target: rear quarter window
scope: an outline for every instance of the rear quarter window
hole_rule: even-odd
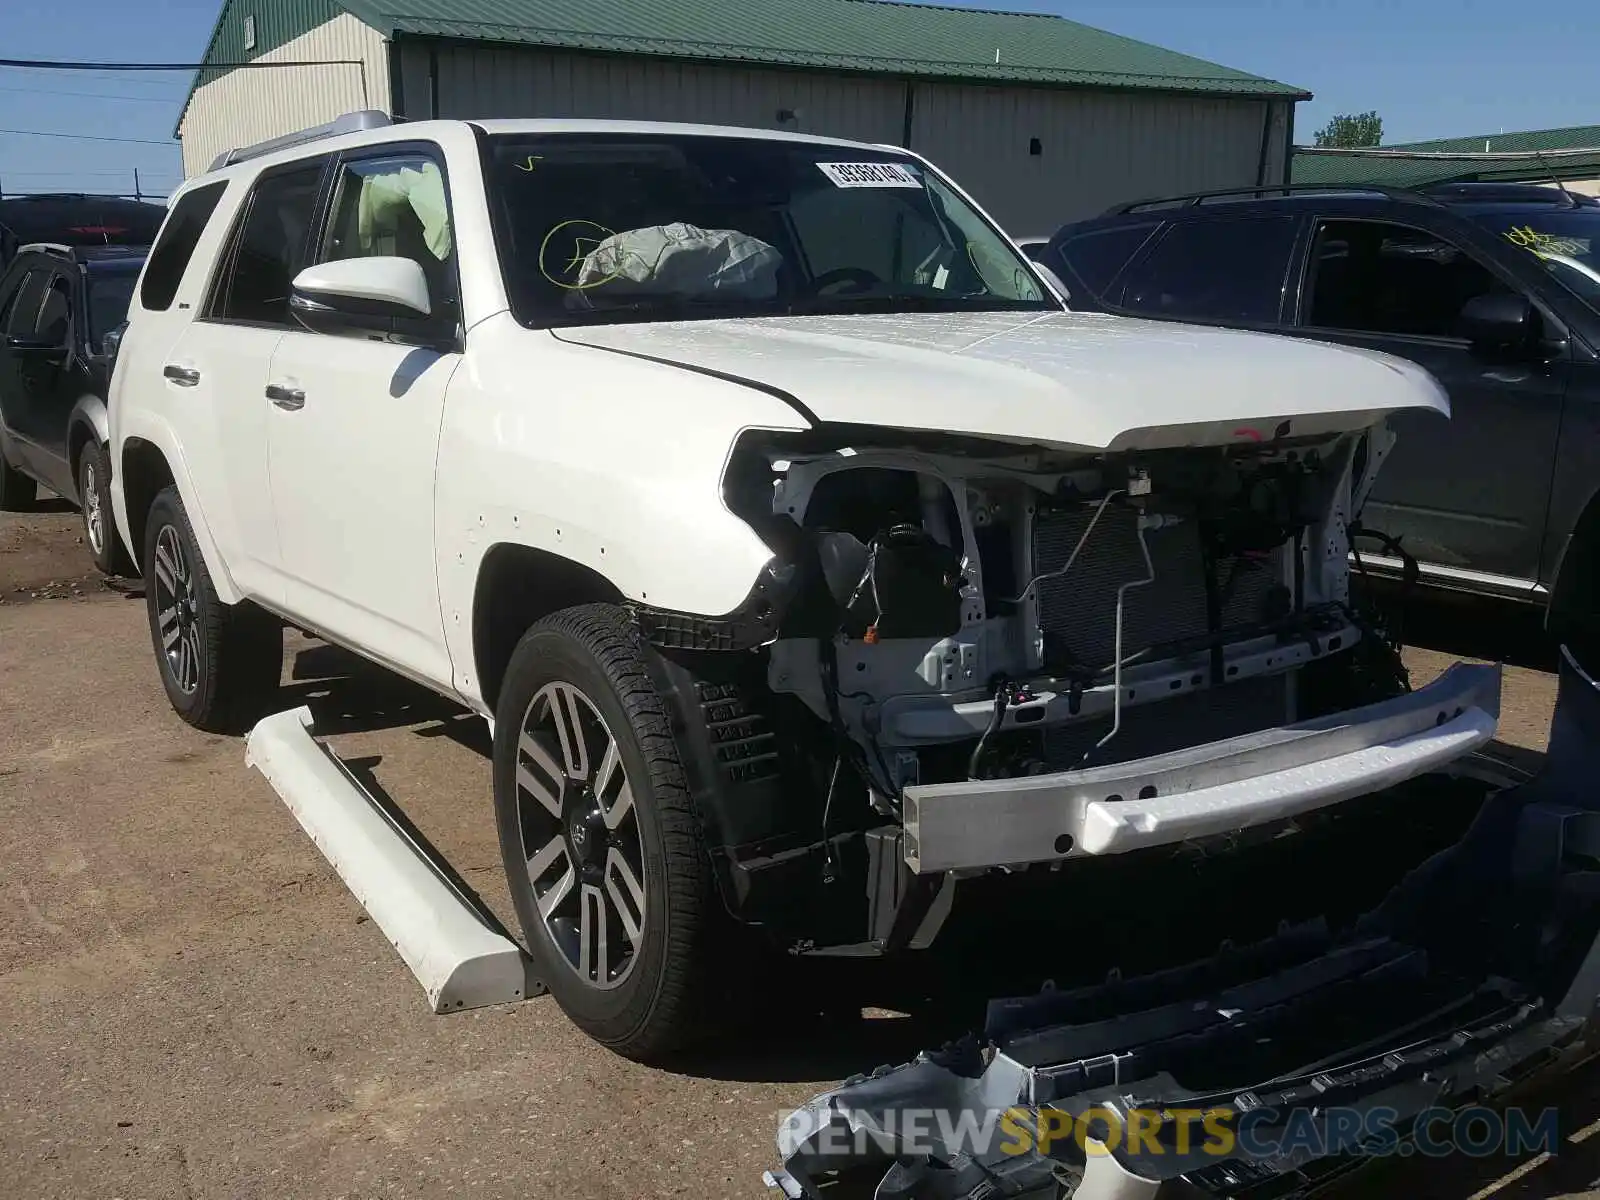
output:
[[[140,285],[140,305],[148,311],[164,311],[171,305],[201,237],[227,186],[225,180],[195,188],[180,198],[163,226],[152,251]]]

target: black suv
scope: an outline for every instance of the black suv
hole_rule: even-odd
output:
[[[1417,193],[1395,189],[1307,187],[1195,195],[1123,205],[1100,217],[1066,226],[1052,238],[1046,256],[1071,290],[1073,308],[1284,333],[1381,351],[1422,364],[1448,389],[1453,417],[1405,413],[1391,422],[1399,440],[1364,514],[1367,525],[1400,539],[1400,547],[1365,561],[1382,571],[1399,571],[1405,556],[1415,557],[1424,583],[1550,604],[1551,623],[1571,638],[1593,639],[1600,599],[1600,202],[1541,185],[1442,184]]]
[[[86,541],[98,567],[107,573],[132,574],[132,564],[116,531],[109,500],[108,418],[106,400],[119,328],[123,325],[147,247],[30,245],[21,247],[0,278],[0,509],[18,511],[33,505],[39,484],[78,504],[83,513]]]

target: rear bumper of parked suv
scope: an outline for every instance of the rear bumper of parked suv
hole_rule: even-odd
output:
[[[1313,1194],[1377,1157],[1470,1151],[1459,1113],[1469,1105],[1502,1104],[1558,1067],[1575,1065],[1600,1051],[1600,803],[1592,782],[1600,770],[1600,687],[1566,652],[1549,752],[1537,777],[1504,775],[1458,842],[1414,868],[1350,928],[1315,919],[1283,927],[1271,938],[1153,973],[989,1003],[984,1031],[907,1064],[850,1080],[795,1112],[778,1135],[785,1167],[767,1180],[788,1197],[822,1197],[831,1182],[876,1181],[879,1194],[910,1200],[956,1200],[999,1195],[1046,1200],[1167,1200],[1207,1196],[1281,1200]],[[1500,1118],[1500,1134],[1518,1127],[1532,1141],[1556,1137],[1547,1114],[1522,1107]]]
[[[1499,714],[1501,675],[1499,667],[1457,665],[1428,687],[1389,701],[1323,718],[1112,766],[1023,778],[968,781],[906,788],[905,855],[909,867],[920,873],[1024,864],[1082,856],[1115,854],[1189,840],[1277,821],[1392,786],[1473,752],[1494,737]]]

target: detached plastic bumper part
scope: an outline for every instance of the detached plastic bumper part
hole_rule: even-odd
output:
[[[907,787],[906,792],[906,862],[919,873],[1023,864],[1090,855],[1117,854],[1261,825],[1378,791],[1440,767],[1481,747],[1496,735],[1502,674],[1498,666],[1456,665],[1428,687],[1396,699],[1328,717],[1118,765],[1032,777]]]

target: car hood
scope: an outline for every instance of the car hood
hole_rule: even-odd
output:
[[[953,313],[790,317],[569,327],[555,332],[563,341],[653,359],[779,391],[813,421],[952,433],[1083,449],[1128,450],[1318,435],[1366,427],[1395,409],[1430,408],[1449,415],[1448,397],[1430,375],[1413,364],[1387,355],[1279,336],[1090,314]]]

